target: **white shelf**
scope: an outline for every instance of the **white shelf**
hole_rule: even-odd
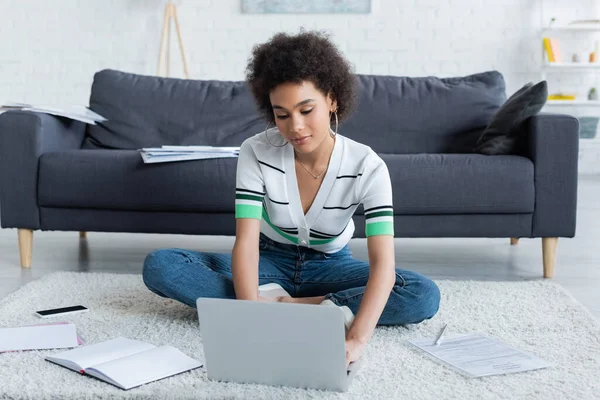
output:
[[[584,148],[591,148],[595,149],[596,148],[600,148],[600,138],[597,133],[596,137],[592,138],[580,138],[579,141],[581,147],[583,145]]]
[[[544,32],[561,31],[600,31],[600,24],[577,24],[573,25],[560,25],[552,26],[544,28]]]
[[[553,63],[548,63],[544,64],[543,69],[571,69],[573,70],[578,69],[600,69],[600,62],[593,63],[585,62],[577,62],[579,63],[571,62],[555,62]]]
[[[600,106],[600,100],[547,100],[546,105],[549,106],[596,106],[596,107]]]

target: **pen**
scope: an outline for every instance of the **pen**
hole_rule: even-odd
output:
[[[447,328],[448,324],[446,324],[442,329],[435,341],[434,343],[437,347],[441,342],[442,336],[443,336]]]

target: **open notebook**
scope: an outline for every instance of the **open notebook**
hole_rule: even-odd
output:
[[[47,356],[46,360],[81,373],[87,374],[126,390],[154,381],[194,369],[202,366],[199,362],[189,357],[176,348],[169,346],[158,347],[141,341],[120,337],[111,340],[59,353],[52,356]]]

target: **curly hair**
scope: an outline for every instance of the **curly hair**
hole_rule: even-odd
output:
[[[271,91],[280,84],[290,82],[299,83],[303,81],[310,81],[325,95],[330,94],[337,103],[338,120],[342,121],[351,114],[356,102],[356,78],[351,65],[329,39],[325,33],[314,31],[302,31],[296,35],[290,35],[286,33],[277,33],[267,42],[254,46],[246,68],[246,80],[256,100],[259,110],[270,124],[275,122],[269,95]]]

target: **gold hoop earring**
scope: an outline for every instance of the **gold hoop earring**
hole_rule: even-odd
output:
[[[339,124],[338,119],[337,110],[333,112],[333,113],[335,117],[335,131],[332,131],[330,126],[330,134],[333,138],[334,137],[337,135],[338,131],[338,126]]]
[[[282,145],[275,145],[269,141],[268,134],[267,132],[269,128],[270,124],[269,122],[265,130],[265,136],[267,141],[271,146],[276,147],[282,147],[286,145],[287,145],[288,142],[284,140],[284,144]]]

